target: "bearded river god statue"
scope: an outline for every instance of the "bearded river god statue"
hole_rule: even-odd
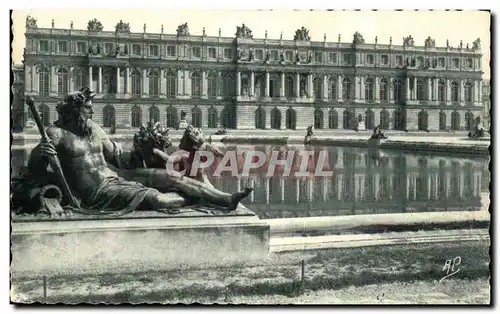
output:
[[[160,167],[168,161],[179,165],[180,154],[168,155],[163,150],[169,141],[150,141],[150,138],[137,139],[131,152],[124,151],[119,144],[111,140],[103,130],[91,120],[93,92],[86,88],[76,92],[69,93],[57,107],[59,118],[53,125],[44,130],[33,100],[28,97],[27,102],[37,122],[43,140],[31,152],[27,168],[23,169],[21,176],[13,179],[11,200],[12,208],[16,213],[35,214],[46,211],[50,216],[74,213],[89,215],[122,215],[136,211],[156,211],[172,214],[184,212],[202,202],[206,203],[211,210],[203,210],[206,214],[225,213],[235,210],[241,201],[251,193],[251,188],[231,194],[216,189],[201,175],[192,177],[182,176],[179,172]],[[182,144],[188,154],[200,149],[210,149],[191,126],[185,132]],[[142,158],[145,162],[131,162],[131,156]],[[156,159],[156,167],[151,160]]]

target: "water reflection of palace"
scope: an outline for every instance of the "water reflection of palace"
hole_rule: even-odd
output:
[[[335,215],[435,211],[477,210],[481,207],[480,193],[488,191],[489,173],[486,160],[435,156],[422,156],[405,154],[398,152],[387,152],[384,157],[377,159],[371,158],[364,149],[337,147],[328,149],[328,163],[333,172],[333,177],[300,178],[277,176],[267,177],[259,173],[252,173],[247,177],[211,177],[214,185],[226,191],[234,191],[254,182],[255,190],[246,203],[262,217],[282,217]]]
[[[430,156],[411,154],[395,151],[384,151],[383,157],[377,159],[371,158],[365,149],[345,147],[326,147],[328,160],[325,164],[334,172],[332,177],[285,177],[278,175],[267,177],[261,172],[255,172],[247,177],[222,176],[218,177],[209,176],[214,185],[225,191],[235,191],[254,182],[255,190],[244,203],[263,218],[314,216],[435,211],[478,210],[481,205],[480,193],[489,191],[490,176],[487,159],[477,158],[464,158],[434,155]],[[29,149],[13,149],[11,161],[12,176],[17,175],[20,167],[27,164]],[[268,152],[273,148],[269,146],[256,147],[243,146],[239,150],[259,149]],[[281,150],[294,148],[275,148]],[[313,159],[312,165],[318,161]]]

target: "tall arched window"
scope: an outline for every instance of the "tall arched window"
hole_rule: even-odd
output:
[[[202,126],[202,113],[200,108],[198,107],[193,107],[191,111],[192,120],[191,123],[194,127],[201,128]]]
[[[286,110],[286,128],[289,129],[296,129],[296,112],[294,109],[290,108]]]
[[[337,99],[337,82],[335,77],[330,77],[328,81],[328,99],[331,100]]]
[[[379,86],[380,90],[380,100],[383,101],[388,101],[389,99],[389,91],[387,81],[385,78],[383,78],[381,79],[380,80]]]
[[[260,107],[256,109],[255,114],[255,128],[258,129],[265,129],[266,127],[266,120],[265,122],[266,116],[266,112],[264,108]]]
[[[352,83],[350,78],[344,78],[342,82],[342,92],[343,100],[348,100],[352,99]]]
[[[196,97],[201,97],[202,93],[201,77],[200,73],[196,72],[193,72],[191,76],[191,96]]]
[[[51,124],[50,110],[49,106],[43,103],[42,103],[40,107],[41,107],[40,110],[41,115],[42,123],[44,126],[50,126]]]
[[[424,131],[428,130],[428,115],[426,111],[422,109],[418,114],[418,129]]]
[[[417,98],[416,99],[420,101],[425,100],[426,100],[425,91],[425,80],[422,78],[417,78],[416,95]]]
[[[158,97],[160,93],[159,88],[159,74],[157,70],[151,70],[149,74],[149,96],[152,97]]]
[[[272,109],[271,114],[271,128],[274,129],[281,129],[281,111],[277,108],[276,107]]]
[[[455,111],[453,111],[451,117],[451,129],[454,130],[460,130],[460,116],[459,112]]]
[[[211,107],[208,110],[208,128],[217,128],[218,126],[218,122],[217,124],[218,118],[217,108]]]
[[[115,71],[112,69],[107,67],[103,69],[102,74],[102,92],[105,93],[113,93],[113,88],[115,84],[114,79],[114,75],[113,77]]]
[[[229,73],[225,72],[226,73],[223,73],[221,78],[222,80],[222,95],[223,97],[227,97],[234,96],[235,94],[234,79],[234,75],[231,74],[233,73]]]
[[[473,101],[472,85],[470,82],[466,82],[464,88],[464,99],[466,103],[472,103]]]
[[[58,94],[59,96],[63,96],[67,94],[68,92],[68,71],[65,69],[59,69],[58,74]]]
[[[465,126],[466,130],[472,130],[472,129],[474,125],[474,117],[472,112],[468,111],[465,115]]]
[[[374,113],[371,109],[367,109],[365,113],[365,128],[370,130],[375,128],[375,120]]]
[[[441,102],[445,102],[445,82],[443,80],[439,80],[438,85],[438,101]]]
[[[374,88],[373,79],[369,78],[365,80],[365,100],[368,101],[373,101],[374,99]]]
[[[50,70],[46,68],[41,68],[39,72],[39,92],[40,96],[48,96],[50,92]]]
[[[393,82],[394,96],[394,100],[396,103],[400,103],[404,101],[403,84],[403,82],[399,79],[395,79]]]
[[[446,113],[444,111],[440,111],[439,116],[439,129],[442,130],[446,130]]]
[[[155,123],[160,121],[160,111],[157,106],[153,105],[149,108],[149,120],[150,122]]]
[[[217,82],[218,76],[217,78],[217,73],[212,72],[208,75],[207,80],[207,96],[213,98],[217,97]]]
[[[142,88],[141,86],[142,82],[142,78],[141,74],[138,70],[134,70],[131,75],[131,92],[133,96],[140,96],[141,94]]]
[[[390,116],[388,111],[384,108],[380,113],[380,127],[385,130],[388,130],[389,128],[389,124]]]
[[[329,110],[329,118],[328,122],[329,126],[329,129],[338,129],[338,114],[336,110],[332,108],[332,109]]]
[[[82,69],[78,69],[73,72],[74,80],[74,86],[75,90],[79,90],[82,88],[87,86],[88,84],[88,74]]]
[[[322,94],[323,86],[323,81],[321,77],[316,76],[313,81],[313,86],[314,98],[318,100],[323,98],[323,92]]]
[[[316,108],[314,111],[314,128],[317,129],[323,129],[323,120],[324,116],[323,112],[321,108]]]
[[[167,97],[172,98],[176,96],[177,92],[177,73],[176,73],[172,71],[168,71],[166,74],[166,87]]]
[[[103,111],[103,126],[106,127],[110,127],[114,125],[115,125],[115,108],[111,105],[107,104],[109,105],[104,106]]]
[[[178,115],[176,107],[170,106],[166,108],[166,127],[173,128],[178,126]]]
[[[131,123],[132,127],[140,127],[142,123],[142,112],[141,108],[137,105],[134,105],[131,109]]]
[[[451,102],[458,102],[459,100],[459,85],[456,81],[452,81],[451,84]]]

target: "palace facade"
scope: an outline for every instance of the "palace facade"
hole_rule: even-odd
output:
[[[234,38],[218,36],[194,35],[190,33],[187,23],[179,25],[175,34],[157,33],[147,33],[145,24],[143,33],[131,33],[129,24],[120,21],[113,31],[104,31],[101,23],[95,19],[88,22],[87,30],[56,28],[53,21],[52,28],[38,28],[34,18],[28,17],[26,21],[26,47],[24,53],[23,82],[24,94],[33,96],[39,105],[44,124],[49,125],[58,118],[54,106],[69,91],[88,86],[97,92],[93,119],[105,127],[135,128],[149,121],[159,121],[170,127],[176,127],[182,110],[187,113],[187,121],[196,126],[205,128],[272,129],[302,129],[312,124],[319,129],[354,129],[361,119],[368,130],[379,124],[384,129],[431,130],[468,130],[482,114],[481,83],[482,71],[480,41],[457,47],[436,47],[435,41],[430,37],[426,39],[423,46],[417,46],[411,36],[405,37],[401,45],[377,43],[366,43],[362,35],[356,32],[351,42],[342,42],[340,37],[335,41],[311,42],[308,30],[303,27],[295,32],[294,40],[263,38],[254,38],[251,29],[244,25],[238,27]],[[19,104],[14,109],[15,120],[22,125],[30,116],[26,107]]]

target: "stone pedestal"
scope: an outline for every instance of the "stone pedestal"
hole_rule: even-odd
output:
[[[180,120],[179,125],[179,129],[183,129],[187,128],[188,124],[186,120],[185,119],[181,119],[183,120]]]

